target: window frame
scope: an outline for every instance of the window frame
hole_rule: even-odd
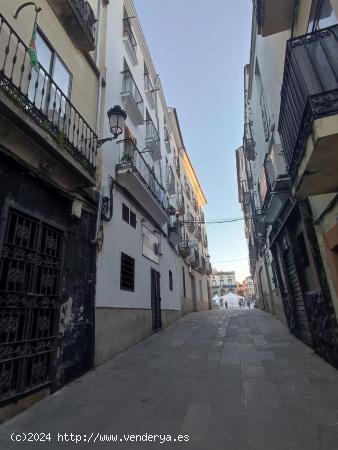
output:
[[[50,66],[48,70],[44,66],[43,68],[48,74],[55,84],[59,87],[54,79],[55,63],[56,57],[59,61],[64,67],[69,74],[70,78],[69,79],[69,83],[68,92],[62,92],[67,96],[68,100],[71,100],[71,96],[73,80],[73,74],[55,49],[49,40],[43,32],[39,26],[37,26],[36,29],[37,34],[40,35],[40,36],[50,50],[52,55],[51,58],[51,62]],[[37,48],[37,54],[39,58],[38,52]]]
[[[126,291],[129,292],[135,292],[135,258],[134,258],[127,254],[122,251],[121,250],[120,259],[120,290]],[[133,262],[132,271],[132,283],[130,283],[130,287],[129,288],[124,285],[123,287],[122,282],[122,269],[123,257],[125,257],[125,259],[128,259]]]

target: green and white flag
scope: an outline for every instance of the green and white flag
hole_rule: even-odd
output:
[[[36,46],[36,27],[34,26],[28,50],[28,53],[30,61],[32,68],[36,70],[37,71],[39,70],[39,66],[38,61]]]

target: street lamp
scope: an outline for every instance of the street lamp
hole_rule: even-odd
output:
[[[97,141],[97,149],[106,142],[111,141],[117,139],[118,136],[122,134],[125,125],[125,121],[127,117],[127,113],[118,105],[113,106],[115,107],[109,109],[107,112],[109,123],[110,130],[112,134],[112,137],[102,139]]]

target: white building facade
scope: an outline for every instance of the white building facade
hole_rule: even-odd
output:
[[[207,308],[209,304],[207,262],[203,256],[208,254],[204,224],[196,223],[206,202],[196,176],[190,176],[192,196],[200,199],[194,219],[201,235],[194,248],[201,248],[193,268],[191,235],[187,242],[185,236],[184,211],[176,201],[183,192],[184,169],[180,172],[176,167],[186,167],[187,152],[184,148],[176,113],[172,108],[167,108],[161,84],[155,69],[132,0],[117,0],[107,5],[107,28],[109,32],[106,43],[105,110],[119,104],[127,113],[124,132],[116,141],[102,145],[102,196],[110,203],[105,212],[107,216],[99,228],[98,237],[101,243],[97,266],[96,305],[96,364],[102,363],[160,328],[167,326],[180,317],[182,313]],[[195,277],[195,292],[191,295],[188,283],[189,277]],[[104,136],[110,136],[109,125],[106,121]],[[181,252],[183,242],[187,243],[188,253]]]

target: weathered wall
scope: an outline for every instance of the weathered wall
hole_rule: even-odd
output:
[[[1,155],[0,164],[0,204],[2,209],[6,201],[10,202],[13,207],[24,211],[28,214],[39,218],[65,231],[65,248],[63,276],[61,282],[61,295],[60,326],[58,338],[55,388],[79,376],[93,366],[94,336],[94,307],[95,265],[96,253],[95,246],[90,242],[94,235],[96,215],[94,210],[82,210],[82,219],[75,219],[71,217],[71,200],[64,197],[34,177],[22,166],[17,165]]]

